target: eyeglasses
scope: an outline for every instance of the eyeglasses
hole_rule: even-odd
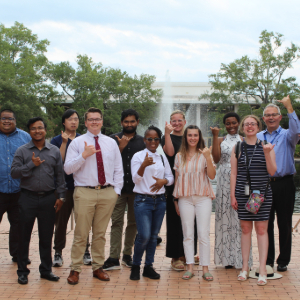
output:
[[[244,127],[255,126],[259,124],[252,122],[250,123],[244,123]]]
[[[268,118],[273,117],[275,117],[281,114],[277,113],[274,113],[272,114],[264,114],[264,117]]]
[[[147,138],[145,139],[149,142],[156,141],[154,142],[159,142],[160,140],[160,138]]]
[[[77,117],[73,117],[75,118],[69,118],[66,120],[71,121],[75,121],[75,122],[79,121],[79,118]]]
[[[86,120],[89,122],[97,122],[98,123],[102,121],[102,118],[98,118],[92,119],[94,118],[90,118]]]
[[[11,122],[15,120],[15,118],[9,117],[1,117],[1,121],[3,122],[7,121]]]
[[[29,129],[29,130],[33,132],[36,131],[41,131],[45,129],[45,127],[36,127],[38,128],[33,127]]]

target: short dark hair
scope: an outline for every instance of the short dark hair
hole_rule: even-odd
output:
[[[27,123],[27,127],[29,131],[30,129],[30,125],[31,125],[36,122],[38,121],[42,121],[46,130],[47,126],[47,125],[42,117],[33,117],[35,118],[30,118]]]
[[[7,108],[6,110],[5,108],[1,110],[0,113],[0,117],[2,114],[2,112],[7,112],[12,113],[15,119],[16,119],[16,118],[15,114],[13,110]]]
[[[240,118],[238,114],[234,112],[230,112],[226,114],[225,114],[223,118],[223,124],[225,124],[227,118],[231,117],[235,117],[236,118],[238,123],[240,123]]]
[[[146,129],[146,130],[144,134],[144,138],[146,138],[146,134],[147,135],[149,131],[153,130],[157,132],[155,133],[157,133],[160,140],[161,140],[162,136],[162,133],[160,129],[159,128],[152,125],[150,126]]]
[[[85,111],[84,118],[86,122],[88,113],[92,113],[96,112],[100,114],[102,119],[103,117],[103,115],[101,110],[97,108],[92,107],[88,109],[86,113]]]
[[[67,119],[73,115],[75,112],[77,115],[79,119],[79,115],[77,111],[73,109],[69,109],[65,111],[62,116],[62,124],[65,129],[64,123],[65,121],[65,119]]]
[[[126,117],[131,116],[135,116],[136,121],[140,120],[139,119],[139,114],[133,109],[126,109],[128,110],[124,110],[121,115],[121,123]]]

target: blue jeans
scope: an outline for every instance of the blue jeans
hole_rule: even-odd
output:
[[[134,202],[134,210],[136,222],[137,230],[138,231],[135,243],[133,259],[133,265],[141,265],[141,262],[144,251],[146,250],[146,256],[145,265],[149,266],[153,264],[155,252],[157,244],[157,236],[161,227],[163,219],[165,214],[166,206],[166,200],[164,195],[159,195],[153,198],[149,195],[136,194]]]

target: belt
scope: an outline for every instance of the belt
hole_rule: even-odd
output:
[[[165,194],[152,195],[146,194],[141,194],[137,193],[137,195],[143,196],[150,197],[154,199],[158,198],[165,195]]]
[[[38,196],[46,196],[51,194],[54,193],[55,190],[40,192],[32,191],[22,188],[21,191],[31,195]]]
[[[98,190],[103,189],[110,187],[112,186],[110,185],[103,186],[100,185],[96,186],[92,187],[94,186],[82,186],[80,187],[86,188]]]
[[[289,178],[291,178],[295,175],[285,175],[287,176],[279,177],[270,177],[270,180],[271,182],[283,180]]]

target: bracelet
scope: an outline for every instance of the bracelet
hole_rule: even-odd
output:
[[[167,180],[166,186],[169,182],[169,180],[165,178],[164,177],[165,180]]]
[[[173,198],[173,202],[178,202],[179,199],[177,198]]]

